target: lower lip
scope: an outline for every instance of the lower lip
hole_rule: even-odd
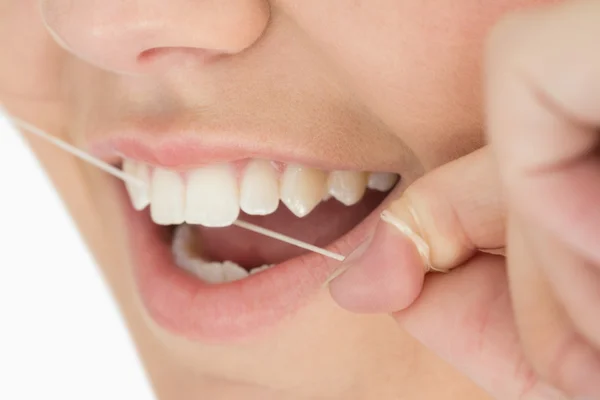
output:
[[[340,263],[313,252],[287,261],[263,272],[238,281],[214,285],[205,283],[176,266],[172,255],[170,239],[162,238],[164,231],[152,222],[147,212],[137,212],[131,206],[123,189],[122,198],[127,222],[127,228],[133,262],[134,275],[142,302],[151,318],[160,326],[176,335],[197,341],[213,343],[233,342],[257,336],[275,326],[280,321],[296,312],[324,287],[326,281]],[[376,222],[380,209],[379,208],[352,230],[334,243],[329,249],[342,254],[347,254],[362,242],[369,226]]]

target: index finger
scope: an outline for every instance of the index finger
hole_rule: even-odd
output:
[[[488,135],[498,161],[508,203],[547,228],[591,259],[600,262],[600,248],[597,244],[600,232],[600,156],[598,149],[600,118],[600,52],[598,48],[600,33],[600,1],[573,1],[553,5],[540,12],[522,12],[498,25],[490,37],[486,62]]]

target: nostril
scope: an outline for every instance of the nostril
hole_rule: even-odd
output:
[[[203,63],[207,63],[215,61],[227,55],[222,52],[190,47],[156,47],[141,52],[137,57],[137,62],[142,65],[156,64],[166,62],[174,62],[179,63],[187,61],[191,61]]]

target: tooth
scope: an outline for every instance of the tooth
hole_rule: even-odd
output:
[[[216,262],[208,263],[204,261],[200,260],[194,260],[195,267],[193,272],[195,276],[208,283],[216,284],[225,282],[224,274],[224,270],[222,267],[221,263]]]
[[[126,188],[130,197],[134,209],[140,211],[147,207],[150,203],[150,170],[149,166],[143,163],[125,159],[123,162],[123,172],[137,178],[143,182],[143,186],[136,185],[129,182],[125,182]]]
[[[180,268],[198,277],[199,277],[199,270],[205,262],[200,259],[188,258],[183,258],[176,261],[176,265]]]
[[[265,271],[274,266],[272,265],[264,265],[262,266],[257,268],[251,269],[249,274],[252,275]]]
[[[231,225],[238,217],[239,213],[239,196],[237,182],[236,178],[230,166],[226,164],[203,167],[190,172],[188,176],[187,187],[185,217],[186,222],[192,224],[200,224],[209,227],[223,227]]]
[[[339,201],[347,206],[350,206],[355,204],[361,200],[366,190],[367,184],[367,174],[363,172],[343,171],[335,171],[330,173],[328,180],[328,192]]]
[[[172,244],[171,247],[174,258],[176,264],[183,267],[183,263],[189,258],[191,257],[191,253],[189,250],[189,244],[191,241],[191,230],[188,225],[183,224],[174,229]]]
[[[185,269],[190,270],[187,265],[188,261],[196,256],[196,252],[193,250],[195,245],[192,228],[187,224],[183,224],[175,228],[172,243],[172,252],[174,256],[175,264]]]
[[[179,224],[183,223],[184,219],[184,202],[185,190],[184,183],[179,173],[170,171],[160,168],[156,168],[153,173],[151,187],[151,215],[152,219],[155,223],[160,225]]]
[[[307,215],[320,203],[324,196],[326,187],[327,177],[326,173],[322,171],[297,165],[288,165],[281,178],[281,201],[298,217],[303,217]]]
[[[374,172],[369,175],[368,184],[368,188],[371,189],[386,192],[390,190],[394,186],[398,180],[399,176],[393,173],[378,172]]]
[[[269,161],[261,160],[252,160],[246,168],[241,182],[240,197],[240,205],[242,210],[248,214],[253,215],[267,215],[272,213],[277,209],[279,202],[279,193],[278,174]]]
[[[222,263],[222,267],[224,276],[224,282],[231,282],[243,279],[249,276],[249,272],[235,263],[230,261],[226,261]]]
[[[248,272],[237,264],[230,261],[226,261],[222,263],[218,262],[206,262],[202,260],[194,259],[190,259],[185,267],[181,267],[207,283],[215,284],[231,282],[243,279],[249,276]]]
[[[249,276],[247,271],[235,263],[228,261],[222,263],[218,262],[206,262],[199,260],[194,260],[195,267],[193,273],[196,276],[205,282],[213,284],[225,283],[243,279]]]
[[[174,256],[175,264],[180,268],[189,272],[195,276],[208,283],[217,284],[217,283],[230,282],[248,277],[249,273],[237,264],[231,261],[217,262],[209,262],[202,259],[198,256],[194,250],[193,232],[190,226],[184,224],[175,229],[172,245],[172,252]]]

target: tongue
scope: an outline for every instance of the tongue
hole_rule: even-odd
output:
[[[242,213],[240,219],[289,236],[320,247],[325,247],[349,231],[360,222],[378,206],[387,194],[369,190],[360,202],[352,207],[345,206],[333,199],[322,203],[307,216],[303,218],[299,218],[293,215],[282,203],[275,213],[267,216],[252,216]],[[196,248],[200,250],[203,258],[212,261],[232,261],[248,269],[265,264],[276,264],[307,252],[306,250],[233,226],[222,228],[211,228],[195,225],[193,227],[197,243]]]

